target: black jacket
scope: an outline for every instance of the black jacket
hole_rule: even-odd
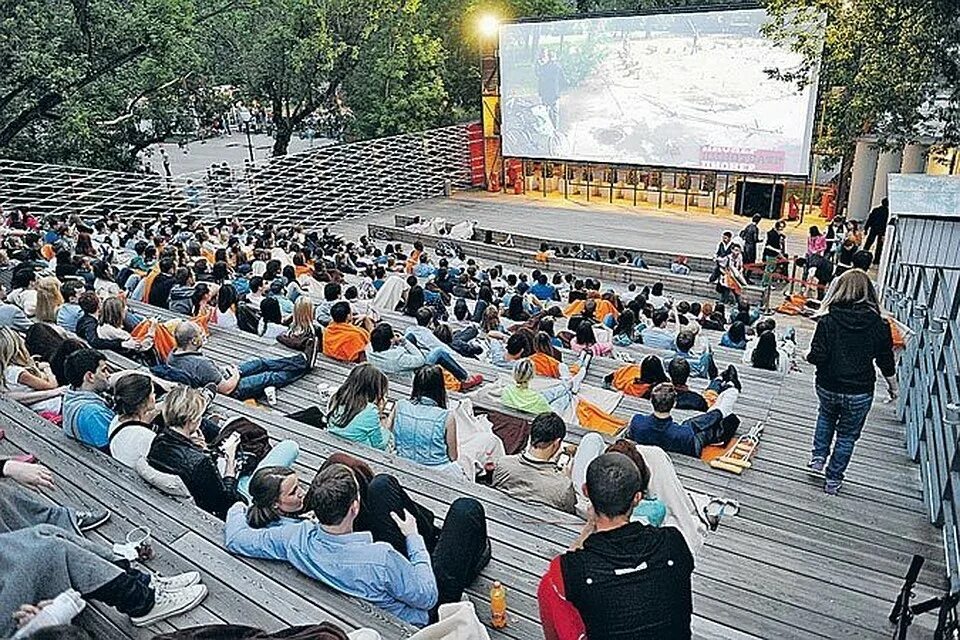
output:
[[[836,393],[849,394],[873,393],[876,381],[874,360],[886,378],[895,374],[895,364],[890,326],[879,314],[863,305],[849,306],[833,305],[827,314],[819,319],[811,344],[807,360],[816,366],[816,384],[823,389]]]
[[[673,527],[655,528],[636,522],[612,530],[591,534],[585,541],[582,549],[569,552],[560,557],[566,599],[580,612],[589,638],[644,640],[664,639],[682,640],[691,638],[690,624],[692,611],[691,576],[694,566],[694,559],[680,531]]]
[[[98,350],[109,350],[119,352],[125,352],[120,339],[103,339],[98,336],[97,330],[99,323],[97,318],[85,312],[78,321],[76,328],[76,334],[86,342],[92,348]]]
[[[237,490],[237,482],[235,477],[221,477],[212,454],[192,442],[186,436],[167,428],[160,431],[152,443],[147,459],[150,466],[162,472],[179,476],[183,481],[198,507],[223,520],[228,509],[235,503],[243,500]]]
[[[148,299],[150,305],[168,308],[168,304],[170,293],[176,281],[173,275],[160,272],[151,283]]]

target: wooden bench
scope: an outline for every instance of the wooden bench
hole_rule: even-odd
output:
[[[732,519],[710,538],[694,579],[695,607],[699,617],[759,637],[768,637],[772,629],[786,637],[805,637],[825,631],[871,638],[882,623],[887,594],[895,591],[911,552],[922,551],[937,563],[938,546],[935,530],[925,524],[920,500],[914,484],[904,483],[915,471],[900,451],[898,425],[891,420],[876,426],[863,436],[841,500],[829,500],[803,470],[816,410],[810,373],[791,380],[789,391],[774,393],[768,431],[753,469],[738,478],[711,470],[699,461],[673,456],[678,473],[688,488],[737,497],[742,505],[741,515]],[[215,330],[207,352],[219,362],[237,362],[255,343],[258,352],[266,355],[290,353],[279,346],[252,342],[249,336]],[[292,408],[311,397],[317,378],[336,385],[351,365],[324,362],[315,373],[280,391],[280,411],[287,400]],[[387,455],[344,442],[337,445],[362,457],[375,460]],[[486,487],[469,485],[456,490],[470,492],[486,504],[492,491]],[[525,578],[527,605],[534,607],[536,570]],[[821,609],[822,598],[799,597],[809,589],[834,603]],[[926,576],[928,589],[944,583],[933,571]],[[297,425],[290,433],[313,434],[313,428]],[[520,510],[530,515],[546,508],[524,505]],[[269,416],[270,429],[290,422]],[[707,637],[723,636],[723,629],[710,626]],[[391,383],[391,393],[404,394],[408,388]],[[410,473],[423,479],[431,472],[420,468]],[[258,409],[244,408],[255,415],[272,415]],[[551,554],[545,553],[538,562],[544,563]],[[849,598],[850,588],[861,594]],[[473,595],[482,603],[485,593]]]
[[[469,256],[528,270],[538,268],[545,272],[556,271],[570,273],[579,278],[595,278],[603,282],[612,282],[625,284],[636,283],[638,287],[650,286],[661,281],[666,292],[686,298],[714,300],[719,298],[715,285],[697,276],[683,276],[664,271],[645,270],[633,266],[562,257],[554,257],[540,263],[536,260],[533,252],[470,240],[456,240],[458,244]],[[425,246],[436,247],[438,242],[450,240],[444,237],[418,233],[405,229],[369,223],[368,234],[373,239],[411,244],[419,239]],[[744,287],[743,299],[753,304],[760,303],[763,291],[758,287]]]

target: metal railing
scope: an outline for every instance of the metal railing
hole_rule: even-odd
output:
[[[202,218],[237,217],[242,220],[265,219],[278,223],[317,227],[441,195],[451,190],[471,187],[470,125],[455,125],[422,132],[320,147],[259,163],[234,166],[225,172],[209,174],[206,170],[172,176],[105,171],[65,166],[0,160],[0,205],[6,209],[24,207],[37,217],[50,214],[98,215],[102,212],[114,212],[124,219],[174,215],[192,215]]]
[[[960,327],[956,316],[960,305],[960,268],[901,263],[891,268],[885,281],[884,296],[887,308],[911,333],[901,358],[898,373],[901,392],[897,407],[898,417],[906,424],[906,445],[908,453],[920,466],[923,493],[931,523],[941,527],[951,592],[960,590],[960,454],[958,439],[960,428]]]

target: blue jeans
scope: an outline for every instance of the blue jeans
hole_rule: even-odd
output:
[[[467,379],[469,375],[467,371],[442,347],[436,347],[425,355],[425,363],[432,365],[438,365],[450,373],[461,382]]]
[[[873,400],[873,393],[853,394],[845,394],[832,392],[817,386],[816,390],[819,401],[818,415],[812,453],[811,457],[829,461],[825,473],[827,480],[840,481],[844,478],[844,472],[848,465],[856,442],[859,438]],[[831,456],[831,443],[834,450]]]
[[[240,379],[235,389],[231,395],[235,398],[242,400],[259,397],[267,386],[281,387],[291,383],[304,375],[308,369],[306,361],[301,353],[293,356],[272,359],[254,358],[243,362],[239,365]]]
[[[254,473],[262,468],[274,466],[283,467],[292,467],[299,455],[299,446],[295,441],[289,440],[283,440],[272,447],[270,451],[258,464]],[[246,476],[242,476],[238,478],[237,485],[238,490],[245,498],[250,499],[249,486],[253,474]]]

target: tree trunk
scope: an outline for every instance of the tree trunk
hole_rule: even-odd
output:
[[[283,116],[277,117],[275,114],[274,119],[275,128],[274,135],[273,157],[286,156],[288,148],[292,135],[292,124],[288,118]]]

